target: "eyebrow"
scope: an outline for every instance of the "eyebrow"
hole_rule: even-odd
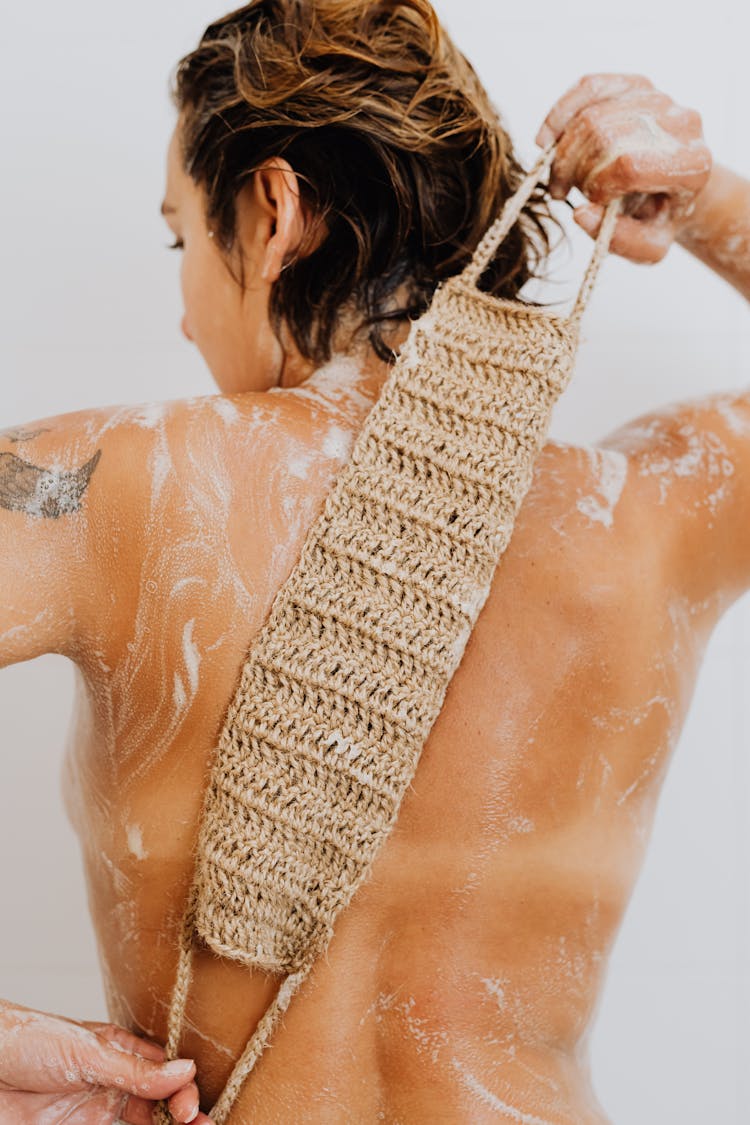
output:
[[[176,213],[176,208],[168,204],[166,200],[164,200],[161,205],[160,212],[163,216]]]

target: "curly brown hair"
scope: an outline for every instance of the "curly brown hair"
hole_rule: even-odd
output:
[[[317,363],[329,360],[333,335],[342,306],[354,300],[377,355],[390,362],[395,357],[382,338],[383,324],[418,317],[428,306],[438,282],[460,270],[525,174],[499,116],[472,67],[445,32],[428,0],[253,0],[207,27],[197,48],[178,62],[170,94],[180,115],[180,139],[185,170],[206,194],[206,217],[224,251],[230,252],[236,241],[236,196],[255,170],[273,156],[284,156],[297,174],[311,233],[322,221],[326,235],[316,249],[302,248],[273,286],[269,310],[275,330],[285,321],[301,354]],[[551,249],[544,221],[554,222],[543,186],[538,184],[481,281],[482,290],[513,299]],[[403,285],[407,303],[394,307],[394,293]]]

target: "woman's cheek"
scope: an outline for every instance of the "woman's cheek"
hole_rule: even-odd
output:
[[[183,252],[181,272],[181,284],[184,308],[183,329],[193,343],[200,337],[200,317],[206,306],[205,296],[201,292],[204,285],[199,264],[195,263],[193,256],[187,250]]]

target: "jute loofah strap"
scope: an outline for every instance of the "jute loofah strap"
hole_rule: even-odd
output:
[[[299,562],[274,599],[269,618],[253,642],[222,729],[206,795],[198,841],[194,882],[183,923],[179,964],[169,1017],[167,1057],[177,1057],[196,935],[217,953],[253,967],[288,974],[249,1042],[210,1115],[221,1125],[291,1000],[332,938],[335,919],[371,871],[372,862],[388,836],[507,544],[548,428],[552,407],[571,377],[578,341],[579,322],[611,238],[619,202],[610,203],[570,317],[483,294],[476,284],[552,159],[552,145],[542,155],[487,233],[465,271],[438,287],[429,310],[416,322],[303,547]],[[171,1121],[162,1103],[160,1121]]]

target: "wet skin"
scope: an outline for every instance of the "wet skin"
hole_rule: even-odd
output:
[[[730,566],[731,527],[747,515],[750,401],[727,394],[637,420],[593,449],[547,442],[491,591],[429,739],[397,824],[349,909],[341,915],[327,959],[318,964],[242,1093],[230,1121],[518,1121],[517,1112],[553,1124],[604,1121],[587,1073],[587,1037],[614,938],[645,854],[655,803],[688,706],[705,642],[720,615],[747,585],[750,551]],[[80,838],[112,1021],[161,1042],[205,773],[239,667],[375,397],[356,364],[344,362],[322,370],[298,388],[84,412],[65,417],[71,466],[90,448],[103,450],[78,520],[70,569],[91,568],[74,604],[77,695],[63,782],[67,809]],[[203,1110],[208,1110],[279,980],[199,952],[181,1055],[196,1058]],[[49,434],[39,434],[29,460],[44,464]],[[21,515],[41,529],[59,522]]]
[[[339,920],[327,957],[317,965],[241,1094],[231,1122],[508,1122],[543,1125],[604,1122],[588,1074],[588,1038],[611,948],[644,857],[658,796],[687,711],[703,651],[716,622],[750,583],[750,394],[738,390],[668,406],[585,448],[549,441],[541,453],[511,540],[391,834],[364,885]],[[9,504],[0,505],[0,579],[14,582],[13,618],[0,616],[0,666],[53,650],[75,662],[77,693],[63,777],[66,806],[80,839],[112,1020],[162,1042],[176,958],[177,929],[192,871],[190,853],[213,746],[242,661],[383,383],[382,371],[349,360],[312,373],[281,358],[261,319],[239,316],[219,396],[38,419],[0,439]],[[638,180],[638,160],[602,162],[601,136],[614,153],[635,110],[683,135],[690,161],[673,176],[680,242],[747,296],[750,292],[750,184],[715,164],[697,206],[685,181],[709,175],[693,115],[677,112],[643,85],[604,75],[563,97],[547,120],[566,138],[554,176],[586,186],[592,200],[609,175],[609,190],[656,191],[653,143],[645,144],[643,163],[652,179]],[[203,1110],[208,1110],[280,981],[199,952],[181,1054],[196,1058]],[[212,259],[192,201],[182,198],[179,233],[189,232],[185,329],[219,368],[225,334],[206,305]],[[675,235],[670,210],[659,207],[650,230],[621,218],[612,247],[635,260],[658,261]],[[612,89],[614,78],[631,116],[596,112],[582,132],[570,116]],[[262,192],[251,228],[260,263],[274,225],[263,226],[273,198]],[[72,504],[40,503],[37,480],[57,499],[75,482]],[[575,216],[592,233],[592,214]]]

